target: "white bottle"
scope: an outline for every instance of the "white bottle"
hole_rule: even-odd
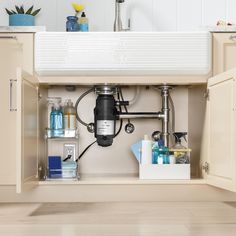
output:
[[[144,140],[142,140],[142,153],[141,164],[152,164],[152,142],[149,138],[148,135],[145,135],[144,138]]]

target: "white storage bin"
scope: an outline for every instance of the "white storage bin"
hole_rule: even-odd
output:
[[[190,178],[190,164],[165,164],[167,165],[150,164],[144,165],[140,164],[139,167],[139,178],[145,180],[145,179],[150,180],[189,180]]]

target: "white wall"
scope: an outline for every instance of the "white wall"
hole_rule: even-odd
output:
[[[127,18],[131,18],[132,24],[132,30],[139,31],[149,31],[196,30],[203,26],[215,25],[219,19],[236,23],[236,0],[126,0],[123,11],[124,22],[127,22]],[[5,14],[4,7],[12,7],[16,4],[23,4],[26,6],[34,5],[42,8],[42,12],[37,18],[37,25],[46,25],[49,31],[65,31],[65,22],[66,16],[73,14],[73,12],[70,2],[78,2],[86,5],[86,11],[90,20],[90,27],[91,31],[111,31],[113,27],[114,15],[114,6],[115,0],[33,0],[2,0],[0,3],[0,25],[8,25],[8,16]]]

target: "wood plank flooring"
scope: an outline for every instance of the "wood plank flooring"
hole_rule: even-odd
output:
[[[61,203],[27,204],[0,204],[0,236],[81,236],[85,235],[108,236],[116,235],[133,236],[167,236],[171,235],[180,236],[236,236],[236,202],[140,202],[124,202],[122,203]]]

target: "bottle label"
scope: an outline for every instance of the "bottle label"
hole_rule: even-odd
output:
[[[98,120],[97,123],[97,135],[114,135],[114,121],[110,120]]]
[[[64,125],[65,129],[69,129],[74,130],[76,129],[76,116],[71,114],[66,114],[68,115],[64,115]]]

